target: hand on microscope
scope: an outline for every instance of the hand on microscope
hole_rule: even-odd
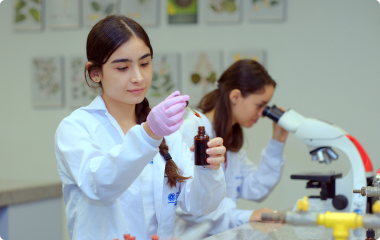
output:
[[[274,214],[278,212],[275,210],[274,210],[267,208],[262,208],[264,209],[255,210],[252,214],[250,218],[250,222],[256,222],[263,221],[262,218],[262,214],[265,213],[269,213]]]
[[[273,122],[273,134],[272,138],[280,142],[285,142],[287,138],[288,134],[288,131],[287,131],[280,126],[275,122]],[[278,107],[280,110],[285,112],[286,110],[280,107]]]

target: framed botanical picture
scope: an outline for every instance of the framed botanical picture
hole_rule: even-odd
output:
[[[241,0],[207,0],[202,3],[206,5],[205,7],[205,11],[206,21],[210,23],[217,23],[222,22],[220,23],[231,22],[239,22],[240,20],[241,10],[240,8],[241,4]]]
[[[98,21],[104,18],[108,15],[114,14],[118,14],[117,10],[119,5],[118,0],[82,0],[83,2],[83,12],[82,16],[83,20],[83,25],[87,27],[91,27],[95,25]]]
[[[249,20],[256,21],[279,21],[284,20],[285,16],[285,0],[245,0],[246,2],[246,16],[247,14]]]
[[[70,106],[75,108],[79,107],[86,106],[91,103],[91,102],[98,94],[95,89],[92,88],[87,85],[84,75],[84,71],[85,65],[87,61],[86,57],[76,56],[72,56],[67,59],[66,65],[68,69],[68,75],[69,82],[68,80],[69,90],[69,102]],[[87,80],[91,81],[90,79]]]
[[[46,0],[46,12],[48,21],[47,22],[49,27],[54,29],[67,28],[80,28],[79,4],[79,0]]]
[[[149,101],[151,107],[152,107],[163,101],[163,100],[173,92],[177,90],[181,90],[180,81],[180,58],[178,54],[174,53],[155,53],[152,61],[153,67],[153,76],[152,80],[151,85],[146,96]]]
[[[17,31],[22,30],[42,30],[42,0],[14,0],[14,8],[13,29]]]
[[[168,14],[168,20],[169,24],[174,24],[193,23],[197,23],[197,0],[167,0]]]
[[[158,25],[158,19],[159,5],[157,0],[120,0],[120,13],[134,20],[143,26],[153,26]]]
[[[32,95],[33,105],[36,107],[52,107],[63,106],[63,81],[62,77],[63,69],[62,63],[63,64],[62,58],[58,56],[52,57],[36,57],[32,59],[32,67],[33,71],[32,76]]]
[[[212,91],[216,88],[216,83],[222,71],[222,51],[202,51],[200,52],[192,52],[187,54],[184,66],[188,67],[185,71],[185,77],[182,84],[183,87],[182,94],[186,94],[190,96],[189,106],[196,107],[203,96]]]
[[[235,62],[242,59],[251,59],[256,61],[263,65],[265,68],[266,62],[266,57],[265,50],[236,50],[230,52],[227,59],[227,64],[226,69]]]

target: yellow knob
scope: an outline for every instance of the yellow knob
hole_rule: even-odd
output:
[[[375,213],[380,214],[380,200],[377,200],[372,207],[372,212]]]
[[[308,211],[309,207],[308,198],[306,195],[303,199],[298,200],[297,207],[299,211],[306,211],[304,212]]]

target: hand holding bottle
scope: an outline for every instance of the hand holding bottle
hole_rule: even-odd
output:
[[[209,167],[215,170],[216,170],[220,168],[220,164],[225,162],[225,157],[226,149],[224,145],[223,144],[223,139],[219,137],[216,137],[207,142],[208,150],[207,148],[206,153],[210,156],[205,160],[211,165],[207,165],[207,167]],[[194,152],[194,145],[189,149],[193,152]]]

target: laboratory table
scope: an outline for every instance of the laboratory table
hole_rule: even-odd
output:
[[[42,240],[45,239],[63,239],[63,222],[62,185],[61,181],[31,180],[18,180],[0,179],[0,237],[5,240],[36,239]]]
[[[326,228],[322,226],[293,226],[285,224],[278,223],[274,223],[252,222],[240,226],[220,233],[209,237],[205,238],[205,240],[270,240],[333,240],[332,233],[333,230]],[[359,228],[356,233],[359,237],[355,236],[352,230],[349,239],[356,240],[365,240],[365,229]],[[376,233],[376,240],[378,237]]]

